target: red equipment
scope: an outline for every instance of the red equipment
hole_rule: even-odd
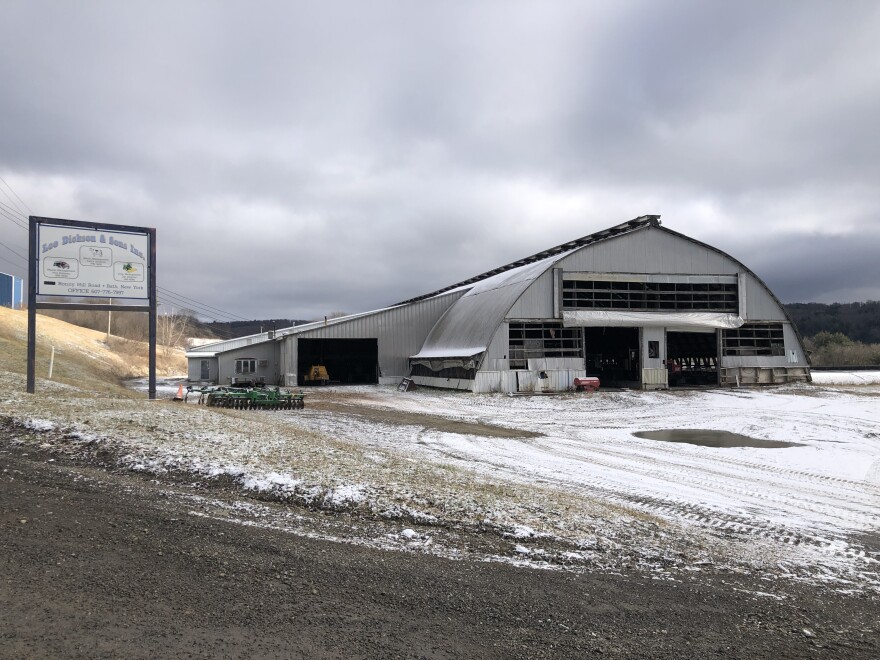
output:
[[[600,386],[600,381],[598,377],[587,377],[583,378],[575,378],[574,383],[575,389],[578,391],[594,392],[598,390]]]

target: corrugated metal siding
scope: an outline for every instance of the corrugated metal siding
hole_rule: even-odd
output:
[[[664,368],[642,368],[642,384],[645,389],[664,389],[668,387],[668,371]]]
[[[409,374],[409,357],[420,349],[425,338],[440,317],[466,292],[459,290],[412,303],[341,321],[325,326],[314,327],[285,337],[283,341],[286,345],[284,356],[284,373],[297,374],[296,343],[298,338],[377,338],[380,370],[383,379],[402,378]]]
[[[788,321],[784,310],[776,301],[766,288],[750,273],[742,273],[740,276],[743,281],[746,294],[745,320]]]
[[[784,342],[789,366],[810,366],[806,354],[795,331],[795,328],[789,323],[783,324]],[[795,351],[794,356],[794,360],[791,360],[791,351]]]
[[[298,373],[296,370],[298,346],[296,340],[285,339],[279,342],[279,352],[282,377],[285,385],[290,386],[298,386]]]
[[[509,344],[509,324],[506,322],[502,322],[494,335],[484,358],[484,365],[491,369],[492,367],[490,361],[504,360],[506,362],[508,358]]]
[[[562,392],[574,390],[574,379],[584,377],[586,373],[583,368],[576,369],[550,368],[545,370],[546,378],[539,378],[540,371],[523,370],[511,371],[481,371],[476,374],[476,378],[473,382],[473,391],[477,393],[508,392]]]
[[[693,274],[737,274],[741,268],[732,260],[725,258],[714,250],[653,227],[649,227],[585,247],[560,260],[557,266],[569,271]]]
[[[554,290],[553,281],[555,269],[549,269],[537,278],[517,299],[506,315],[509,319],[547,319],[554,318]]]

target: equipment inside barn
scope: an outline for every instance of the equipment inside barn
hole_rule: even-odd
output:
[[[326,367],[323,365],[312,365],[308,371],[304,381],[307,383],[311,382],[313,383],[326,384],[330,379]]]
[[[323,384],[327,382],[342,384],[378,384],[379,369],[378,342],[377,338],[353,338],[349,339],[329,338],[305,339],[298,339],[299,365],[309,365],[300,375],[300,384]],[[311,371],[315,366],[320,366],[325,369],[325,379],[313,378]]]
[[[718,381],[717,356],[718,352],[716,332],[671,332],[666,333],[667,343],[667,367],[670,387],[697,385],[715,385]]]

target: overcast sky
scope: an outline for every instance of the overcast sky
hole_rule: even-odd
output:
[[[316,318],[333,311],[362,312],[425,293],[535,252],[645,214],[661,214],[663,225],[720,248],[750,266],[786,302],[880,300],[880,2],[781,1],[449,2],[133,2],[0,0],[0,175],[34,215],[156,227],[159,286],[244,318]],[[27,233],[0,214],[0,242],[26,255]],[[23,273],[21,260],[0,246],[0,270]],[[20,204],[0,183],[0,204]]]

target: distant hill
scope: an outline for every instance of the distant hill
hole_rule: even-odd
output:
[[[834,303],[830,304],[814,303],[792,303],[784,305],[803,337],[811,337],[821,332],[841,333],[853,340],[869,344],[880,344],[880,301],[870,301],[862,303]]]

